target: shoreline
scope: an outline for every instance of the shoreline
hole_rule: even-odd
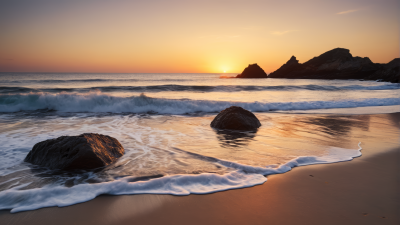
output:
[[[355,158],[351,161],[328,164],[320,164],[297,167],[286,173],[267,176],[268,181],[263,184],[248,188],[231,190],[202,195],[177,196],[167,195],[136,195],[100,196],[88,202],[62,208],[52,207],[12,214],[7,210],[0,211],[0,221],[10,224],[85,224],[93,223],[100,224],[161,224],[305,224],[399,224],[400,220],[399,212],[400,208],[400,177],[398,172],[400,168],[400,148],[384,147],[382,143],[375,140],[364,140],[361,145],[363,149],[361,157]],[[391,114],[398,119],[396,125],[399,129],[400,113]]]

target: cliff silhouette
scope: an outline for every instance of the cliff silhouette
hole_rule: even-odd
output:
[[[301,65],[294,55],[283,65],[277,70],[268,75],[267,78],[277,78],[300,79],[353,79],[376,80],[385,81],[395,83],[400,83],[400,58],[397,58],[386,64],[373,63],[368,57],[353,57],[349,49],[339,48],[335,48],[309,60]],[[239,78],[250,78],[255,75],[248,73],[244,73],[247,67],[244,72],[236,77]]]
[[[235,77],[238,78],[267,78],[267,74],[265,72],[256,62],[255,64],[249,64],[249,66],[244,69],[244,71],[240,74]]]

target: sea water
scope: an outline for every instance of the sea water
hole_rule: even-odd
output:
[[[382,117],[378,122],[367,115],[360,115],[372,107],[380,113],[400,111],[400,85],[382,82],[350,80],[237,79],[220,79],[221,74],[51,74],[1,73],[0,78],[0,209],[10,209],[15,212],[53,206],[66,206],[90,200],[101,194],[115,195],[152,193],[181,195],[210,193],[225,190],[248,187],[264,183],[267,179],[266,175],[286,172],[297,166],[345,161],[361,155],[362,139],[367,138],[367,131],[379,123],[379,128],[385,137],[398,135],[397,131],[390,131],[390,126],[384,127],[382,123],[389,122]],[[100,169],[88,171],[67,171],[51,170],[24,162],[24,159],[35,143],[64,135],[78,135],[84,133],[100,133],[118,139],[125,149],[125,155],[115,163]],[[240,106],[255,113],[262,125],[257,131],[245,132],[213,129],[209,125],[218,112],[232,105]],[[325,110],[334,110],[335,115],[323,114]],[[349,114],[350,110],[354,116],[342,116],[336,114]]]

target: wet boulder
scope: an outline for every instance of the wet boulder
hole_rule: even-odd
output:
[[[214,119],[211,123],[211,127],[219,129],[242,130],[255,130],[261,126],[261,123],[253,113],[240,107],[236,106],[232,106],[220,112]]]
[[[106,166],[114,162],[125,153],[124,149],[117,139],[104,135],[92,133],[86,133],[76,136],[63,136],[53,139],[49,139],[35,144],[32,149],[23,161],[53,169],[71,170],[80,169],[93,169]]]

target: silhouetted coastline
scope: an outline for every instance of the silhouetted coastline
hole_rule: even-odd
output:
[[[400,83],[400,58],[396,58],[386,64],[373,63],[368,57],[353,57],[349,49],[340,48],[336,48],[317,56],[304,63],[300,64],[294,55],[283,65],[277,70],[269,74],[266,78],[276,78],[299,79],[348,79],[371,80],[375,80],[396,83]],[[235,78],[264,78],[253,72],[247,69],[252,65],[249,65],[242,74],[240,74]]]

